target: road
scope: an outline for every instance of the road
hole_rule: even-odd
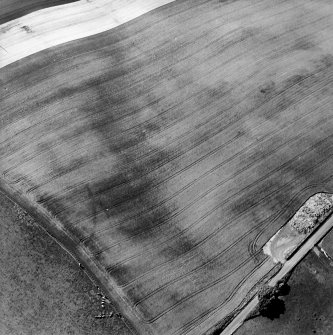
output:
[[[305,256],[333,227],[333,215],[326,221],[325,221],[317,231],[307,239],[294,255],[287,261],[284,264],[280,271],[276,275],[269,283],[270,286],[275,286],[278,281],[285,277]],[[255,308],[259,301],[256,295],[246,306],[233,320],[224,330],[220,335],[230,335],[234,333],[243,323],[251,311]]]

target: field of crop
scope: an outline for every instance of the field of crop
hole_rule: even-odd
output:
[[[333,136],[333,5],[330,1],[278,0],[211,1],[197,0],[173,2],[106,32],[45,50],[0,69],[1,128],[0,137],[0,156],[1,188],[30,210],[44,218],[44,225],[55,235],[68,236],[67,246],[89,264],[91,270],[112,295],[124,313],[142,334],[203,334],[231,313],[243,300],[251,288],[274,267],[273,261],[263,255],[261,248],[311,195],[318,192],[332,192]]]

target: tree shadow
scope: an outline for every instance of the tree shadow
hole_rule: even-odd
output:
[[[261,306],[260,310],[259,311],[262,316],[270,319],[273,320],[280,317],[280,315],[285,313],[285,302],[282,300],[278,298],[273,298],[275,299],[269,300],[269,301],[265,306]]]

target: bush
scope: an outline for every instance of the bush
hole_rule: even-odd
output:
[[[329,213],[332,212],[333,206],[333,199],[332,195],[324,193],[318,193],[313,196],[309,198],[303,206],[299,209],[290,222],[291,227],[295,229],[298,233],[303,234],[307,234],[311,232],[315,227],[319,223],[326,218]]]

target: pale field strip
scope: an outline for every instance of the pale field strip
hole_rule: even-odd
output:
[[[4,24],[0,25],[0,68],[33,54],[48,48],[103,32],[111,29],[125,23],[159,7],[174,1],[175,0],[82,0],[77,2],[49,8],[36,11],[32,13]]]

